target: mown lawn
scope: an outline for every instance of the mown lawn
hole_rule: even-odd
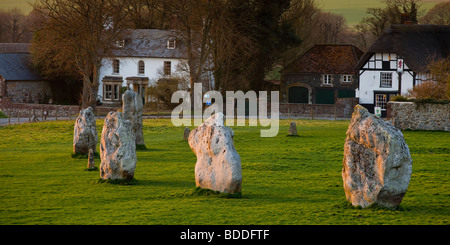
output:
[[[43,122],[4,127],[0,128],[0,224],[6,225],[21,224],[121,224],[172,225],[231,225],[364,224],[450,224],[450,132],[405,131],[404,135],[413,157],[413,171],[410,186],[398,210],[387,210],[374,207],[366,209],[352,208],[346,200],[342,185],[341,172],[345,134],[349,121],[296,120],[300,137],[286,137],[290,120],[281,120],[280,134],[273,138],[260,138],[260,127],[234,127],[236,148],[241,157],[243,178],[242,198],[227,198],[211,195],[200,195],[195,193],[194,168],[196,158],[186,142],[182,140],[183,127],[174,127],[169,119],[144,120],[144,133],[147,150],[138,151],[138,160],[135,176],[136,182],[132,185],[121,185],[99,182],[99,171],[86,171],[87,159],[71,158],[74,121]],[[97,125],[100,137],[103,121],[98,120]],[[95,165],[99,167],[100,159],[96,159]]]

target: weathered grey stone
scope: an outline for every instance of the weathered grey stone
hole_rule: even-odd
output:
[[[124,120],[121,111],[108,113],[103,127],[100,144],[100,154],[101,158],[100,171],[100,177],[103,179],[109,179],[113,180],[120,179],[133,179],[137,161],[135,137],[130,120]]]
[[[95,115],[94,117],[93,109],[90,107],[80,111],[75,123],[74,129],[73,150],[74,154],[88,154],[90,149],[96,150],[96,145],[98,141],[98,136],[96,126]]]
[[[190,132],[190,129],[187,127],[185,127],[184,131],[183,140],[188,141]]]
[[[296,124],[293,120],[290,124],[288,135],[291,136],[298,136],[297,127],[296,129]]]
[[[195,177],[196,185],[201,188],[208,189],[225,193],[236,193],[241,192],[242,177],[241,166],[241,159],[234,146],[233,141],[234,133],[231,128],[224,126],[223,121],[224,114],[220,113],[216,113],[206,120],[198,127],[190,132],[189,137],[189,143],[190,147],[197,157],[197,161],[195,167]]]
[[[94,154],[94,153],[93,149],[89,149],[88,164],[87,168],[91,170],[94,169],[95,169]]]
[[[145,145],[143,134],[143,123],[142,119],[143,111],[143,107],[142,100],[138,94],[128,89],[122,96],[123,102],[123,114],[124,120],[130,120],[132,125],[133,131],[135,132],[136,140],[136,145]]]
[[[357,105],[354,109],[351,122],[347,131],[347,136],[344,148],[344,154],[342,174],[343,182],[346,198],[355,206],[367,207],[373,204],[389,208],[396,208],[403,198],[409,184],[412,171],[412,161],[408,147],[400,130],[369,113],[364,107]]]

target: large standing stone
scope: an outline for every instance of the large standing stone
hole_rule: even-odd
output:
[[[135,137],[130,120],[124,120],[121,111],[116,112],[110,112],[105,119],[100,142],[100,154],[101,158],[100,171],[100,177],[103,179],[110,179],[114,180],[119,179],[133,179],[137,161]]]
[[[355,206],[367,207],[372,204],[376,204],[382,207],[392,208],[396,208],[403,198],[409,184],[412,171],[412,161],[408,147],[400,130],[369,113],[364,107],[357,105],[354,110],[350,124],[347,131],[347,136],[344,148],[343,171],[342,169],[343,184],[347,200],[351,202]]]
[[[145,145],[143,134],[143,120],[142,122],[143,109],[142,98],[136,93],[128,89],[123,95],[122,100],[123,98],[123,116],[124,120],[130,120],[132,125],[133,131],[135,132],[136,140],[136,145]]]
[[[197,161],[195,167],[195,180],[198,187],[231,194],[241,192],[242,177],[241,166],[241,159],[234,146],[233,141],[234,133],[231,128],[224,126],[223,121],[224,114],[220,113],[216,113],[189,134],[189,143],[190,147],[197,157]]]
[[[74,154],[88,154],[90,149],[96,150],[96,145],[98,141],[98,136],[96,126],[95,115],[94,117],[93,109],[90,107],[80,111],[75,123],[74,129],[73,150]]]

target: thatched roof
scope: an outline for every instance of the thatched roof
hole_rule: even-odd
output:
[[[375,53],[397,53],[398,56],[404,59],[405,64],[414,71],[425,71],[428,64],[433,60],[445,58],[448,58],[450,51],[450,26],[428,25],[392,25],[384,31],[384,32],[367,51],[358,63],[356,67],[357,70],[361,69]]]

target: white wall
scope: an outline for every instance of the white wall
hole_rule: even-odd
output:
[[[120,64],[119,74],[113,73],[112,60],[114,60],[110,58],[106,58],[103,60],[99,78],[100,86],[99,85],[98,95],[103,96],[103,85],[102,81],[105,76],[113,76],[122,77],[123,81],[122,86],[126,86],[126,77],[149,77],[149,86],[153,85],[156,80],[162,76],[163,72],[164,61],[171,61],[172,71],[172,75],[176,74],[177,67],[180,61],[179,59],[167,58],[146,58],[124,57],[118,57]],[[138,74],[138,63],[141,59],[145,64],[145,74]]]
[[[386,57],[389,57],[389,54],[383,54],[379,53],[374,55],[371,60],[375,62],[369,62],[365,64],[364,68],[376,69],[374,70],[359,70],[359,104],[374,104],[374,91],[384,91],[389,92],[398,91],[398,81],[399,77],[396,70],[381,70],[381,64],[377,64],[378,61],[375,61],[374,57],[377,56],[380,58],[382,57],[384,61]],[[406,71],[408,68],[406,64],[405,64],[401,79],[401,94],[406,94],[408,90],[413,88],[413,80],[414,80],[412,71]],[[390,88],[380,87],[380,77],[382,72],[388,72],[392,73],[392,87]],[[396,69],[396,57],[395,60],[390,62],[391,69]],[[390,57],[395,57],[395,54],[390,54]]]

